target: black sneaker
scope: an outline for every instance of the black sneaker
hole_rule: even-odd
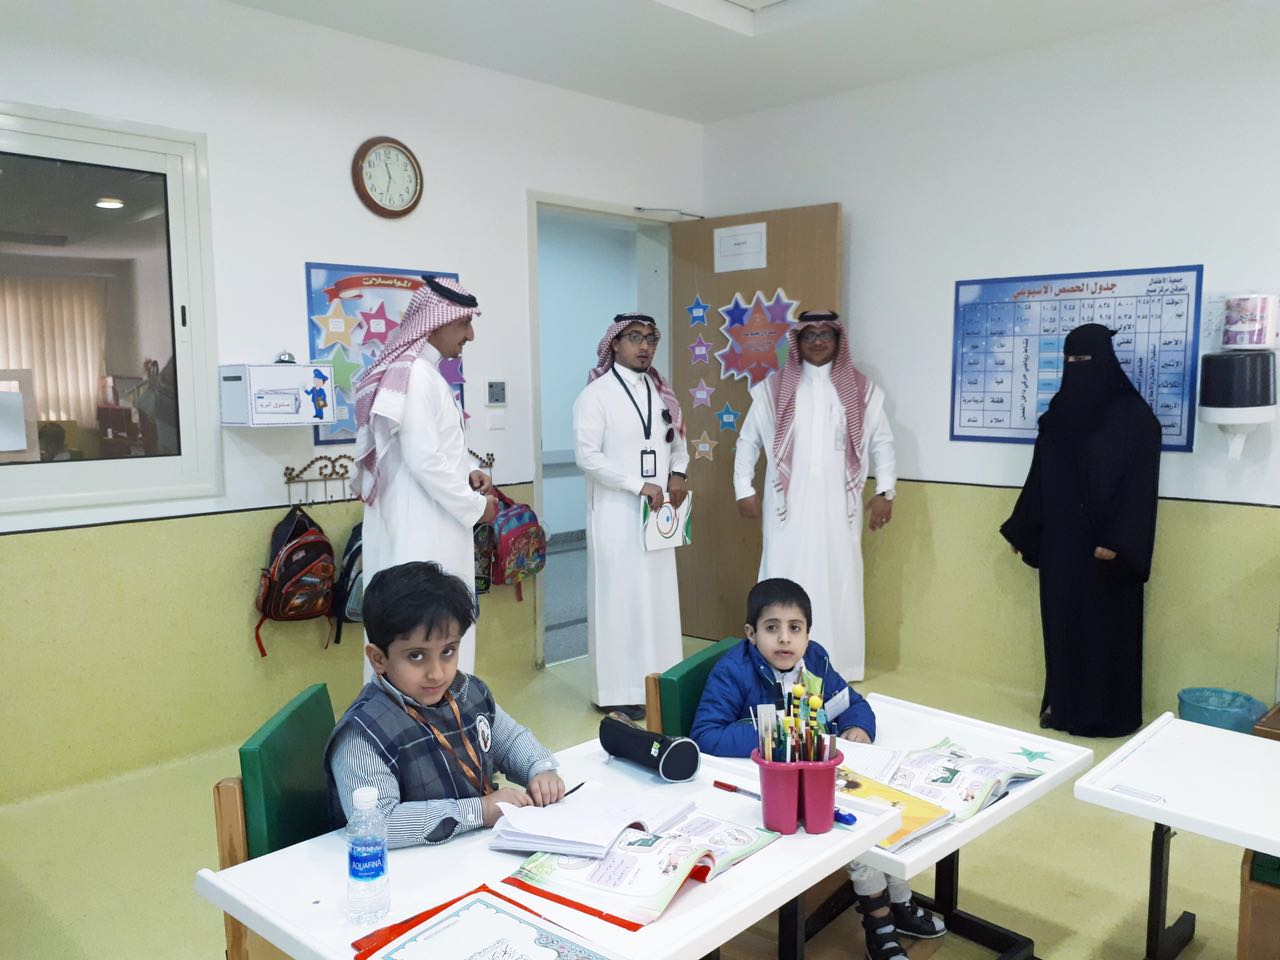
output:
[[[620,705],[609,708],[609,712],[615,714],[620,714],[632,722],[643,722],[646,718],[646,710],[644,706],[640,705]]]
[[[892,903],[891,908],[896,932],[919,939],[934,939],[946,933],[946,927],[941,917],[922,908],[913,899],[904,903]]]
[[[866,947],[866,960],[908,960],[907,954],[896,936],[891,917],[863,918]]]

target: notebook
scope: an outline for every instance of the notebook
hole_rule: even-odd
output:
[[[498,803],[504,815],[495,826],[488,845],[491,849],[515,852],[542,852],[601,859],[626,828],[654,833],[661,833],[684,818],[696,808],[683,792],[665,794],[661,789],[624,793],[588,783],[558,803],[543,807],[516,807],[507,803]]]
[[[878,846],[893,853],[902,847],[953,820],[955,815],[949,810],[930,801],[898,789],[842,766],[836,769],[836,800],[839,807],[842,801],[855,800],[865,801],[881,807],[888,805],[902,810],[901,828],[880,842]],[[857,805],[845,802],[845,806]]]

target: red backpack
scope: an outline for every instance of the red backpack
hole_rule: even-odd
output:
[[[515,502],[495,486],[492,491],[502,505],[492,524],[494,535],[494,553],[491,570],[492,584],[515,585],[517,601],[522,601],[522,582],[542,571],[545,565],[547,552],[546,535],[534,512],[528,505]]]
[[[295,506],[272,530],[267,568],[262,569],[255,605],[262,615],[255,628],[255,639],[262,658],[267,656],[260,634],[261,625],[268,619],[283,621],[309,619],[330,614],[335,582],[335,555],[332,545],[322,530],[301,507]]]

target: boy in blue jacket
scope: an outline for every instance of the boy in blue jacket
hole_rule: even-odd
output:
[[[711,672],[699,702],[690,734],[701,750],[712,755],[749,758],[758,741],[748,708],[775,701],[775,683],[788,689],[809,673],[821,678],[827,716],[832,729],[843,739],[870,744],[875,737],[875,716],[870,704],[835,671],[824,648],[808,639],[812,616],[810,599],[802,587],[789,579],[775,578],[757,582],[748,595],[744,641],[721,658]],[[856,860],[848,866],[866,932],[867,960],[907,960],[897,934],[930,939],[946,933],[942,920],[913,902],[908,884]]]

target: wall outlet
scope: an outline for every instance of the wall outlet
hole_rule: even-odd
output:
[[[506,401],[506,386],[504,381],[490,381],[487,385],[487,405],[505,405]]]

